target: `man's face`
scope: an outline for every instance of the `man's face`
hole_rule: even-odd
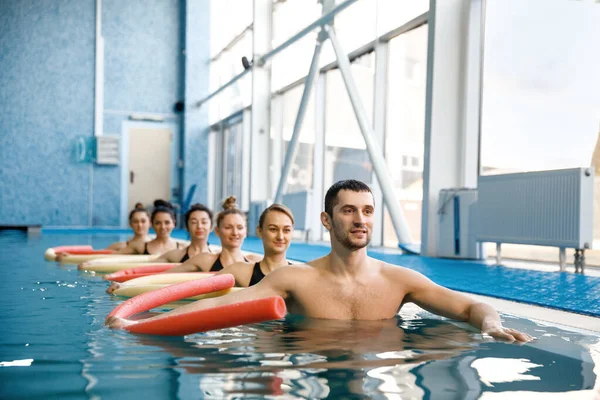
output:
[[[370,243],[373,225],[374,203],[372,194],[368,192],[357,192],[346,190],[341,190],[337,196],[337,203],[333,209],[333,217],[331,220],[331,233],[339,243],[349,250],[357,250],[365,247]]]

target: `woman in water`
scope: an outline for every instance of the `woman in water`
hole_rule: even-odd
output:
[[[279,204],[273,204],[262,212],[256,231],[263,243],[264,253],[264,258],[259,262],[254,263],[250,262],[239,262],[228,266],[221,270],[218,274],[223,274],[228,273],[233,275],[236,282],[236,286],[242,287],[246,287],[254,285],[261,281],[264,277],[274,270],[282,266],[291,264],[286,260],[286,252],[289,247],[293,232],[294,226],[294,219],[291,210],[286,206]]]
[[[144,242],[129,243],[127,247],[121,249],[116,252],[118,254],[162,254],[180,247],[179,243],[171,239],[171,233],[175,225],[175,215],[173,207],[169,202],[162,200],[156,200],[154,203],[154,209],[151,215],[152,226],[155,230],[156,236],[153,240],[143,243]]]
[[[139,203],[137,203],[135,208],[129,213],[129,224],[134,232],[134,237],[125,242],[116,242],[107,247],[107,249],[117,252],[131,245],[142,245],[149,240],[148,234],[150,217],[147,210]],[[57,254],[54,261],[61,262],[64,257],[68,255],[68,252],[61,252]]]
[[[212,220],[213,216],[212,211],[200,203],[196,203],[185,213],[186,228],[190,236],[191,241],[190,245],[185,248],[172,250],[164,254],[158,259],[153,262],[183,263],[193,257],[202,253],[211,253],[208,243],[208,237],[212,228]]]
[[[148,212],[141,203],[137,203],[129,215],[129,226],[133,229],[134,235],[132,238],[124,242],[116,242],[107,247],[107,249],[118,251],[132,244],[143,244],[150,240],[148,233],[150,225],[150,216]]]
[[[223,211],[218,214],[216,222],[215,233],[219,238],[221,242],[222,252],[214,254],[202,253],[191,258],[181,265],[167,271],[168,273],[177,272],[217,272],[229,265],[239,262],[260,261],[261,257],[253,255],[244,256],[241,250],[242,245],[247,233],[245,216],[242,211],[237,208],[235,196],[230,196],[222,203]]]

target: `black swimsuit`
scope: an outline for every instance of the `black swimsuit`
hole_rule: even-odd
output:
[[[221,270],[224,268],[222,264],[220,258],[220,254],[219,256],[209,271],[212,272],[216,272]],[[249,262],[246,258],[245,256],[244,258],[243,258],[245,262]]]
[[[253,268],[253,272],[248,286],[252,286],[260,282],[265,276],[260,267],[260,262],[255,263],[255,264]],[[287,265],[292,265],[289,261]]]
[[[260,262],[256,262],[254,266],[252,275],[249,283],[248,286],[252,286],[260,282],[265,276],[260,267]]]
[[[184,263],[186,261],[190,259],[188,252],[189,252],[189,246],[188,246],[184,255],[180,261],[180,263]]]

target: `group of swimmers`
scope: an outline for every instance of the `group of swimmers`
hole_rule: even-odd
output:
[[[185,216],[186,226],[191,238],[191,244],[182,250],[170,238],[175,219],[173,209],[166,203],[156,203],[150,219],[156,232],[156,238],[148,242],[138,239],[144,235],[136,230],[136,214],[146,210],[133,210],[129,220],[137,236],[118,252],[124,254],[163,254],[160,260],[183,263],[167,272],[208,271],[233,274],[237,285],[248,288],[224,296],[198,301],[152,318],[157,321],[170,315],[272,296],[282,296],[290,312],[315,318],[334,319],[379,320],[395,317],[404,303],[411,302],[436,314],[471,324],[486,334],[498,339],[526,342],[532,340],[531,336],[514,329],[504,327],[497,312],[491,307],[436,284],[418,272],[371,258],[367,255],[366,248],[370,241],[373,227],[375,206],[371,189],[361,181],[347,180],[332,184],[325,197],[325,208],[320,216],[322,225],[330,232],[331,251],[328,255],[304,264],[290,264],[285,257],[293,234],[294,217],[285,205],[273,204],[260,215],[257,233],[263,243],[265,257],[244,256],[241,249],[246,233],[246,221],[244,213],[236,207],[234,196],[223,202],[223,211],[218,214],[214,230],[221,242],[222,252],[211,253],[207,241],[212,225],[212,212],[200,204],[193,205]],[[111,316],[106,322],[110,327],[119,328],[136,322]],[[112,292],[117,286],[113,284],[107,291]]]
[[[185,225],[190,237],[190,245],[181,248],[180,243],[171,239],[171,233],[174,227],[175,216],[173,207],[169,203],[162,200],[155,201],[152,215],[144,207],[137,207],[130,212],[129,220],[135,236],[129,241],[114,244],[108,247],[115,249],[117,254],[161,254],[154,262],[164,262],[181,263],[181,265],[168,270],[169,273],[178,272],[205,272],[228,273],[233,275],[237,286],[246,287],[256,284],[272,271],[280,266],[291,264],[286,260],[286,252],[291,242],[294,226],[294,218],[290,208],[280,204],[274,204],[264,210],[260,216],[257,232],[263,243],[264,256],[250,254],[245,256],[241,249],[247,234],[246,216],[237,206],[235,197],[231,196],[223,202],[223,209],[217,216],[214,231],[221,241],[221,251],[216,253],[209,248],[208,237],[212,230],[213,214],[210,209],[200,203],[192,205],[185,215]],[[157,237],[148,241],[148,230],[151,222]],[[119,287],[119,283],[114,283],[106,290],[110,294]]]

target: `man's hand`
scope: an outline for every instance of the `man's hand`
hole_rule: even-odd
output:
[[[496,339],[504,340],[510,342],[528,342],[533,340],[534,338],[527,334],[521,332],[515,329],[505,327],[500,324],[491,324],[488,326],[482,326],[481,332],[490,336]]]

